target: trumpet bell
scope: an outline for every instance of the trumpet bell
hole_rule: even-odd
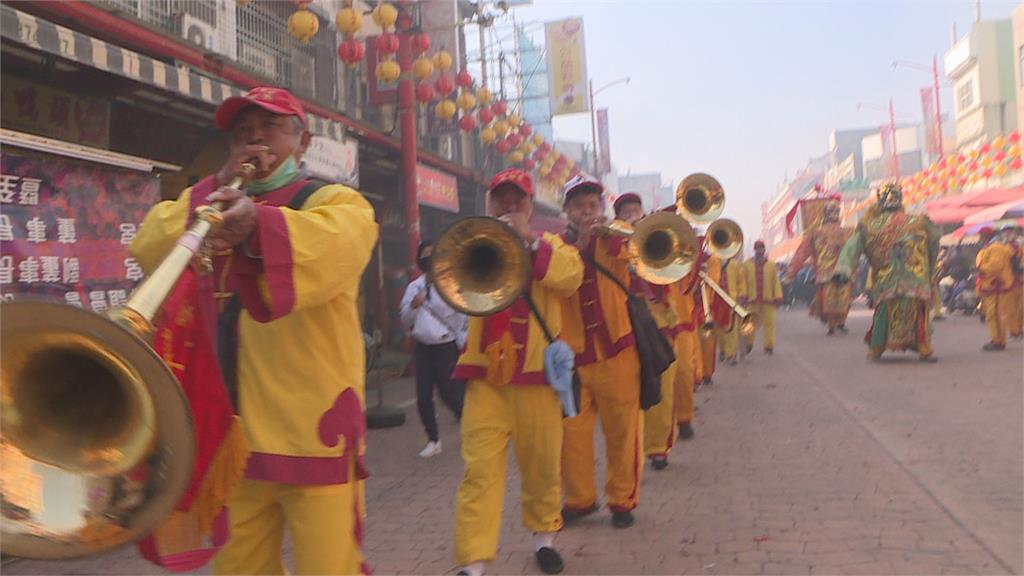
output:
[[[670,284],[683,278],[692,270],[696,258],[697,246],[697,237],[691,226],[679,216],[664,212],[658,212],[645,217],[636,223],[630,236],[629,249],[630,260],[637,274],[652,284],[661,285]]]
[[[3,358],[0,404],[3,419],[2,454],[2,553],[37,559],[62,559],[98,553],[141,538],[158,526],[173,510],[189,483],[195,453],[193,428],[188,403],[173,374],[143,339],[130,329],[106,317],[71,306],[49,302],[25,301],[2,304],[0,352]]]
[[[745,337],[750,337],[754,335],[759,321],[757,314],[749,311],[745,316],[742,317],[739,329],[740,334]]]
[[[732,257],[739,253],[742,248],[744,239],[742,231],[739,225],[734,221],[730,219],[718,219],[711,223],[708,228],[705,236],[708,246],[710,252],[716,256],[724,260]]]
[[[719,217],[724,209],[725,196],[723,188],[717,179],[707,174],[701,173],[695,173],[688,176],[676,187],[676,202],[678,214],[693,224],[705,224],[713,221]]]
[[[439,295],[454,309],[467,315],[484,316],[496,313],[510,306],[526,288],[530,272],[531,259],[520,237],[508,226],[497,219],[486,217],[470,217],[455,222],[445,230],[434,245],[429,276]]]

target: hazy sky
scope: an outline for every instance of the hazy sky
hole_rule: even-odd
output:
[[[629,85],[613,86],[596,97],[597,106],[609,108],[612,159],[621,173],[658,171],[673,185],[690,172],[705,171],[721,179],[727,194],[726,216],[738,219],[748,237],[760,234],[760,204],[772,195],[787,174],[792,175],[811,157],[825,153],[831,128],[873,127],[889,121],[886,113],[857,107],[858,101],[884,105],[893,97],[897,116],[916,121],[921,118],[920,87],[931,83],[931,75],[911,69],[891,69],[894,58],[930,65],[933,54],[939,54],[941,75],[944,52],[950,47],[952,25],[962,37],[974,20],[974,1],[920,2],[857,1],[853,2],[711,2],[596,0],[535,0],[533,6],[516,8],[516,21],[528,23],[574,16],[584,17],[588,70],[596,88],[624,76],[632,77]],[[589,114],[555,118],[556,138],[590,142]],[[1017,2],[982,1],[982,19],[1008,18]],[[950,111],[951,90],[942,89],[943,113]]]

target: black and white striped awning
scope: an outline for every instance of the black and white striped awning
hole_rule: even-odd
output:
[[[0,30],[3,40],[17,43],[94,68],[164,89],[192,99],[217,105],[229,97],[242,95],[245,91],[234,85],[199,74],[186,67],[177,67],[124,48],[103,41],[26,13],[5,4],[0,6]],[[345,131],[341,124],[330,119],[306,113],[311,133],[340,141],[344,139]]]

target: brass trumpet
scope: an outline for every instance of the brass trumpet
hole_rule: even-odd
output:
[[[683,219],[676,215],[663,212],[658,212],[642,218],[633,226],[621,221],[614,221],[604,227],[604,233],[629,238],[628,246],[630,262],[637,275],[653,284],[660,285],[670,284],[683,278],[691,271],[696,260],[697,238],[691,226]]]
[[[172,372],[150,346],[153,328],[151,321],[208,234],[221,220],[218,205],[199,208],[196,220],[156,270],[138,287],[126,305],[103,316],[68,305],[30,300],[3,304],[0,325],[3,365],[0,398],[3,419],[2,454],[2,553],[38,559],[61,559],[99,553],[145,536],[171,513],[189,484],[195,453],[195,442],[189,404]],[[256,169],[252,163],[229,186],[239,188]]]
[[[713,221],[720,216],[724,209],[725,197],[724,191],[718,180],[711,176],[703,173],[695,173],[688,176],[676,187],[676,204],[678,214],[693,224],[705,224]]]
[[[740,252],[743,245],[744,237],[741,229],[735,221],[723,218],[715,220],[707,228],[705,236],[707,245],[710,252],[723,260],[731,258]]]
[[[530,274],[531,258],[519,235],[504,222],[491,217],[469,217],[455,222],[444,231],[434,245],[428,277],[444,301],[457,311],[474,316],[488,316],[511,306],[527,287]]]

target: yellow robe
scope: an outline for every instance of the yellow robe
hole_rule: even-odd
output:
[[[1014,302],[1017,296],[1014,286],[1014,274],[1011,264],[1014,248],[1004,243],[993,242],[981,250],[976,257],[976,264],[979,271],[978,283],[987,325],[989,329],[991,343],[1005,345],[1008,331],[1015,327],[1015,316],[1017,312]]]
[[[744,271],[747,294],[748,308],[758,316],[756,328],[746,340],[747,348],[752,347],[758,330],[763,328],[763,338],[765,350],[772,350],[775,346],[775,326],[777,306],[783,299],[782,287],[775,263],[766,259],[760,267],[752,258],[744,263]]]

